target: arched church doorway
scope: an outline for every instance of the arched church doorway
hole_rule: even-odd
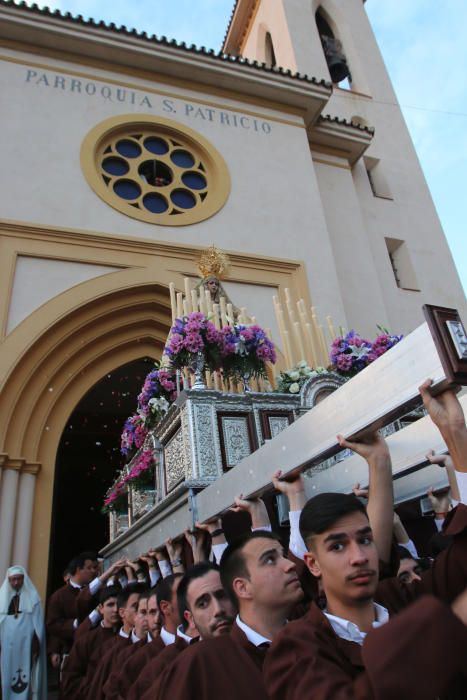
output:
[[[8,485],[10,511],[1,511],[5,522],[0,543],[0,558],[4,569],[14,560],[27,565],[32,578],[44,599],[48,588],[49,561],[57,456],[71,416],[81,401],[100,381],[120,368],[146,357],[157,358],[161,356],[171,324],[171,310],[168,284],[173,276],[162,270],[137,269],[106,276],[78,286],[43,305],[10,334],[4,344],[5,357],[11,357],[10,368],[0,396],[0,456],[3,460],[3,469],[10,469],[9,479],[2,478],[2,489]],[[132,401],[130,410],[125,412],[123,419],[133,412],[135,405]],[[76,499],[68,494],[70,508]],[[155,276],[162,280],[154,283]]]
[[[115,474],[124,465],[120,449],[120,437],[124,421],[135,411],[136,399],[146,375],[154,365],[153,358],[145,357],[126,364],[106,374],[81,398],[68,419],[57,450],[50,545],[48,586],[50,593],[62,583],[61,574],[72,556],[84,550],[98,550],[108,542],[108,519],[101,511],[103,497]]]

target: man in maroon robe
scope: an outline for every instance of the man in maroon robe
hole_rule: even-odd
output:
[[[117,596],[117,606],[120,620],[122,624],[118,632],[111,641],[108,642],[103,650],[94,673],[89,682],[88,697],[97,700],[104,697],[102,689],[110,674],[114,663],[120,651],[131,646],[133,640],[132,636],[137,612],[137,608],[139,604],[140,592],[135,585],[130,585],[126,589],[120,590]]]
[[[162,682],[165,672],[175,658],[200,636],[204,640],[229,634],[235,617],[235,608],[222,585],[218,566],[209,562],[202,562],[190,567],[181,581],[177,591],[177,598],[179,614],[182,624],[177,630],[177,637],[175,643],[169,646],[146,666],[128,696],[127,700],[143,700],[147,698],[157,697],[159,687]]]
[[[114,639],[118,629],[119,616],[117,602],[118,589],[109,587],[103,589],[100,594],[99,612],[103,620],[94,628],[79,638],[74,645],[65,663],[62,676],[61,695],[68,700],[85,700],[89,684],[101,656],[107,644]]]
[[[150,589],[144,589],[140,593],[137,609],[134,618],[134,625],[129,638],[129,643],[114,652],[112,661],[108,668],[108,673],[103,675],[103,682],[101,686],[101,695],[93,691],[92,686],[89,694],[89,700],[97,700],[104,697],[108,700],[118,700],[119,696],[118,683],[120,672],[127,659],[148,643],[148,600],[150,596]]]
[[[73,644],[75,632],[79,624],[78,606],[77,601],[80,591],[86,587],[95,577],[97,572],[97,556],[91,552],[84,552],[72,560],[68,567],[70,576],[66,584],[53,593],[48,601],[47,607],[46,624],[49,651],[54,667],[58,666],[60,662],[60,653],[65,655],[69,653]]]
[[[262,675],[262,666],[265,654],[272,641],[284,625],[290,612],[302,598],[303,594],[296,572],[294,563],[285,557],[282,545],[276,536],[266,531],[256,531],[242,536],[228,546],[222,557],[220,566],[222,583],[239,612],[230,634],[202,641],[190,647],[177,657],[165,674],[159,688],[158,697],[185,700],[195,697],[205,700],[237,700],[241,698],[254,698],[260,700],[267,698]]]
[[[354,495],[320,494],[308,502],[300,517],[300,531],[309,551],[303,556],[310,572],[320,579],[326,599],[325,609],[320,609],[314,602],[305,617],[287,625],[272,645],[264,667],[266,689],[273,700],[299,700],[311,692],[315,700],[356,698],[391,700],[398,697],[419,700],[441,697],[446,693],[451,697],[465,697],[465,650],[467,642],[467,595],[464,591],[467,583],[467,507],[461,504],[446,518],[447,532],[453,536],[452,545],[439,556],[430,570],[421,574],[421,580],[406,584],[393,577],[378,583],[378,555],[365,508]],[[421,389],[425,404],[451,450],[458,455],[459,473],[467,472],[467,432],[462,411],[454,394],[449,392],[435,399],[428,395],[425,384]],[[346,442],[345,447],[360,451],[361,445]],[[396,616],[389,621],[389,615],[397,612]]]
[[[155,595],[151,596],[148,602],[148,612],[149,632],[153,638],[151,642],[136,650],[126,661],[121,668],[116,681],[119,693],[122,698],[126,698],[132,686],[136,681],[141,671],[150,660],[155,657],[169,645],[175,643],[177,627],[180,623],[177,605],[177,589],[183,574],[173,574],[161,580],[155,588]],[[163,620],[163,626],[159,627],[159,619]]]

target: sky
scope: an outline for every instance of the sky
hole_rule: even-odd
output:
[[[460,0],[367,0],[365,6],[401,106],[463,285],[467,290],[467,237],[464,232],[464,193],[467,157],[467,43],[465,39],[467,27],[467,1]],[[50,8],[109,22],[157,35],[220,50],[235,0],[128,0],[51,0],[47,4]],[[40,8],[46,4],[38,1]]]

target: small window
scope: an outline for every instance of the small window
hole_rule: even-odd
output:
[[[396,283],[399,288],[410,291],[420,291],[414,268],[412,263],[407,245],[403,240],[385,237],[385,240],[391,266]]]
[[[271,34],[267,31],[265,38],[265,62],[267,66],[272,68],[276,66],[277,64]]]
[[[372,157],[364,156],[364,162],[369,182],[373,195],[380,198],[391,200],[393,199],[388,183],[384,174],[384,170],[380,160]]]

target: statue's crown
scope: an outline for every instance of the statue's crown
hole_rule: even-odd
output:
[[[227,255],[213,245],[201,253],[198,263],[198,269],[200,272],[203,279],[204,279],[210,276],[214,276],[221,280],[225,276],[229,266],[229,260]]]

